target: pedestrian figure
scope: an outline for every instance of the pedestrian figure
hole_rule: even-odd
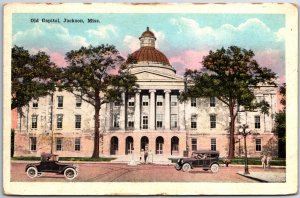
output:
[[[266,162],[267,158],[266,155],[263,155],[262,160],[261,158],[262,166],[265,170],[266,166]]]
[[[272,159],[272,157],[268,155],[266,159],[266,164],[267,168],[270,168],[270,162]]]
[[[141,164],[143,161],[142,160],[144,157],[144,149],[142,149],[140,155],[140,160]]]
[[[144,162],[146,165],[147,161],[148,153],[147,149],[144,153]]]

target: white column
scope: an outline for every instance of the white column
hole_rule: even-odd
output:
[[[185,102],[180,102],[179,100],[179,129],[180,131],[185,130]],[[183,90],[179,90],[180,94],[182,94]]]
[[[142,91],[138,90],[137,91],[135,94],[135,105],[134,120],[134,126],[135,130],[140,130],[140,120],[141,116],[140,113],[140,92]]]
[[[150,108],[149,112],[150,110],[149,115],[149,129],[151,130],[155,130],[155,94],[156,90],[149,90],[150,94]]]
[[[126,105],[125,96],[125,92],[122,92],[121,99],[122,97],[122,102],[120,108],[120,130],[125,130],[125,123],[126,125],[125,120],[126,120],[125,117],[126,113],[125,109]]]
[[[165,121],[164,126],[165,130],[170,130],[170,94],[171,90],[164,90],[165,94],[165,100],[164,104],[165,108],[165,113],[164,118],[165,116]]]

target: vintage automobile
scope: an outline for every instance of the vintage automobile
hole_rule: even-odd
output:
[[[66,177],[64,178],[71,180],[78,176],[79,172],[79,169],[77,165],[70,164],[66,164],[58,162],[58,155],[45,153],[41,153],[41,162],[28,164],[25,169],[25,171],[30,178],[34,178],[42,175],[43,172],[48,172],[53,173],[62,174]]]
[[[219,170],[219,161],[218,163],[219,157],[219,152],[217,151],[205,150],[202,150],[198,151],[194,151],[192,152],[192,156],[188,158],[184,158],[178,159],[178,160],[175,166],[176,170],[182,170],[185,172],[187,172],[196,167],[200,167],[204,169],[202,170],[208,171],[209,169],[214,173],[218,172]]]

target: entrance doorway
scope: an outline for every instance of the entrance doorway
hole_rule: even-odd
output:
[[[156,154],[163,154],[163,147],[164,141],[163,137],[160,136],[156,138]]]
[[[126,139],[126,149],[125,153],[126,155],[131,154],[132,154],[134,148],[133,147],[133,138],[130,136],[129,135]]]
[[[141,138],[141,151],[143,148],[144,151],[148,150],[149,141],[148,137],[144,136]]]
[[[117,155],[118,153],[118,138],[114,136],[111,138],[110,151],[110,155]]]
[[[171,139],[171,155],[178,155],[179,153],[179,138],[175,136],[174,135]]]

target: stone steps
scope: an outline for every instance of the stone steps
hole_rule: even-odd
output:
[[[129,165],[133,165],[140,164],[144,163],[143,158],[141,162],[140,157],[141,156],[124,155],[126,156],[116,156],[117,159],[110,161],[113,163],[128,163]],[[172,164],[171,161],[172,160],[167,159],[170,157],[162,156],[153,156],[152,158],[150,157],[147,158],[147,163],[158,164],[163,164],[165,165]]]

